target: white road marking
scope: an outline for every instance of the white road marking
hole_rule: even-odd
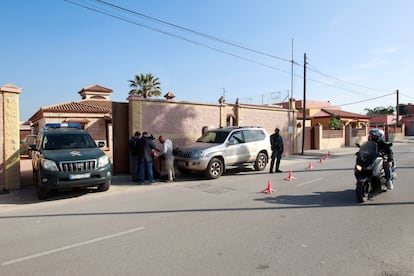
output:
[[[322,178],[318,178],[316,179],[310,180],[302,183],[300,184],[295,185],[295,187],[303,186],[304,185],[318,181],[324,179]]]
[[[5,266],[32,259],[59,252],[67,250],[85,245],[97,242],[104,240],[109,239],[128,234],[145,229],[144,227],[139,227],[137,228],[132,229],[125,231],[116,233],[101,237],[86,241],[66,246],[47,251],[35,254],[12,260],[4,262],[0,265]]]

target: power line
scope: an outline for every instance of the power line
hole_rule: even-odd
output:
[[[214,47],[205,44],[185,37],[137,22],[121,16],[113,14],[113,12],[107,11],[100,7],[94,6],[90,3],[87,4],[94,7],[87,6],[70,0],[63,0],[69,3],[116,19],[132,24],[154,31],[206,48],[255,64],[275,70],[291,75],[291,73],[271,65],[248,58]],[[289,62],[295,65],[300,65],[292,60],[279,57],[243,46],[239,44],[222,39],[171,23],[134,11],[113,4],[102,0],[89,0],[126,12],[142,17],[148,20],[154,21],[166,25],[171,26],[178,29],[223,43],[235,47],[258,54],[280,60]],[[312,65],[310,70],[326,77],[352,85],[372,90],[379,90],[377,89],[371,88],[346,81],[340,79],[329,75],[322,72]],[[310,81],[322,84],[323,85],[350,92],[360,95],[360,94],[364,94],[359,91],[342,87],[312,79],[307,79]],[[342,106],[349,105],[384,97],[384,96],[377,97],[353,103],[343,104]],[[303,76],[295,74],[293,76],[303,79]],[[85,0],[81,2],[88,2]]]
[[[194,34],[213,40],[229,45],[245,50],[258,54],[276,59],[288,62],[292,62],[292,60],[286,58],[280,57],[267,53],[247,47],[242,45],[238,43],[232,42],[207,34],[197,31],[172,23],[152,17],[139,12],[128,9],[108,2],[100,0],[93,0],[96,2],[130,13],[160,23]]]
[[[328,78],[333,79],[337,81],[345,83],[349,85],[355,86],[366,89],[377,91],[389,91],[389,90],[374,88],[369,87],[358,84],[348,81],[340,79],[322,72],[314,66],[308,63],[310,66],[309,70],[322,75]]]
[[[410,99],[414,99],[414,98],[403,93],[399,92],[399,94],[404,96]]]
[[[348,103],[334,106],[332,107],[340,107],[344,106],[357,104],[370,101],[378,99],[387,97],[388,96],[396,94],[396,92],[394,92],[380,96],[364,100]]]
[[[99,10],[98,8],[94,8],[69,0],[63,0],[74,5],[102,14],[106,15],[119,20],[139,26],[145,28],[176,38],[192,43],[196,45],[210,49],[227,55],[235,57],[242,60],[275,70],[285,73],[290,75],[291,73],[277,67],[260,62],[256,61],[252,59],[243,57],[239,55],[214,47],[198,42],[182,36],[178,35],[159,29],[145,25],[117,15],[112,14],[104,10]]]

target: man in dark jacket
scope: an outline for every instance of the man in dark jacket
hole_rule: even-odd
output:
[[[275,172],[279,173],[282,172],[279,168],[282,155],[283,151],[284,151],[283,140],[280,134],[278,133],[280,132],[279,128],[276,128],[274,133],[270,136],[270,142],[272,151],[270,169],[270,173],[273,173],[273,168],[276,160],[276,168]]]
[[[145,180],[145,172],[147,172],[148,178],[150,182],[150,184],[154,184],[153,169],[153,156],[154,152],[160,152],[160,151],[156,146],[151,138],[152,137],[149,137],[147,132],[144,132],[142,137],[137,144],[138,153],[139,167],[139,175],[141,183],[142,184],[144,184]]]
[[[384,163],[383,163],[385,175],[385,177],[387,180],[387,189],[391,190],[393,189],[392,176],[392,168],[394,160],[393,159],[392,143],[387,143],[385,140],[385,135],[383,131],[379,129],[375,128],[371,130],[370,130],[368,138],[368,140],[373,141],[377,143],[377,146],[378,152],[385,156]]]
[[[128,143],[129,145],[129,150],[131,166],[132,181],[137,182],[139,181],[139,167],[138,152],[137,145],[139,140],[141,136],[141,132],[136,131],[132,137],[130,138]]]

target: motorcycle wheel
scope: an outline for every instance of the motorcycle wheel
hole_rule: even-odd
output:
[[[368,198],[371,188],[370,189],[370,184],[368,180],[360,180],[362,181],[358,181],[356,185],[356,197],[358,201],[358,202],[362,203],[369,199]]]

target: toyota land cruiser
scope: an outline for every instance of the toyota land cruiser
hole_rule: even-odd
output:
[[[269,136],[265,129],[258,127],[227,127],[206,131],[195,143],[181,147],[176,148],[176,152],[175,163],[178,169],[182,172],[199,171],[203,171],[208,179],[215,179],[220,177],[227,167],[249,163],[253,165],[256,170],[263,170],[266,166],[271,153]]]
[[[55,190],[67,188],[84,187],[90,187],[97,186],[99,192],[108,190],[111,184],[112,176],[112,166],[108,157],[97,145],[89,133],[81,128],[79,123],[70,123],[68,124],[48,124],[39,132],[36,144],[31,146],[33,152],[32,156],[33,178],[34,184],[36,185],[38,198],[43,199],[49,195],[50,190]],[[103,143],[99,143],[99,147],[104,146]]]

